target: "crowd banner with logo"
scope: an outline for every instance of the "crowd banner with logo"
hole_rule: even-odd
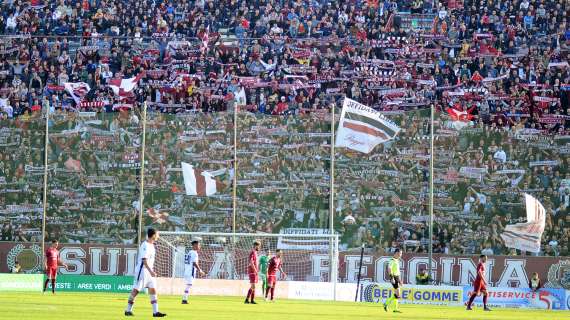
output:
[[[542,204],[534,197],[528,194],[524,194],[525,198],[527,218],[527,222],[510,225],[506,225],[504,232],[500,235],[504,241],[506,246],[511,248],[538,253],[540,250],[541,238],[545,227],[546,211]]]
[[[279,237],[277,247],[278,249],[287,250],[328,250],[330,243],[328,238],[297,238]],[[281,230],[280,234],[287,235],[329,235],[330,233],[329,229],[307,228],[285,228]]]
[[[404,285],[401,290],[401,302],[409,304],[425,304],[436,305],[459,306],[463,305],[464,288],[455,286],[430,286],[408,285]],[[360,296],[360,301],[365,302],[383,303],[387,299],[393,294],[393,289],[389,283],[365,283],[361,285]]]
[[[488,289],[488,304],[492,307],[525,308],[531,308],[555,310],[568,310],[566,300],[566,291],[563,289],[553,289],[549,288],[541,289],[535,292],[527,288],[511,288],[505,287],[497,288],[493,287]],[[473,287],[464,286],[463,289],[463,302],[467,302],[472,294]],[[482,306],[482,298],[480,298],[475,300],[475,305]]]
[[[547,288],[559,288],[570,290],[570,259],[562,257],[500,256],[490,256],[487,265],[489,287],[514,287],[527,288],[528,278],[536,271]],[[87,275],[126,276],[134,274],[137,251],[137,247],[125,245],[70,244],[62,244],[59,257],[69,266],[58,268],[59,275]],[[476,275],[477,256],[433,254],[432,269],[435,284],[451,286],[470,286]],[[17,261],[21,264],[23,273],[42,273],[41,259],[42,255],[39,244],[29,243],[0,242],[0,273],[8,273]],[[290,281],[306,281],[320,277],[322,272],[327,272],[328,256],[312,253],[308,250],[323,245],[319,243],[290,243],[281,241],[277,247],[299,249],[296,255],[311,262],[313,267],[300,269],[297,273],[289,272]],[[375,253],[364,252],[361,276],[364,282],[388,283],[387,265],[392,256]],[[360,250],[339,252],[339,282],[356,283],[360,258]],[[420,269],[428,267],[428,256],[419,254],[407,254],[402,257],[402,279],[405,284],[413,285]],[[282,231],[287,234],[296,234],[327,235],[328,229],[305,229],[289,228]],[[216,261],[215,257],[202,256],[203,268],[208,272],[219,266],[207,261]],[[240,276],[247,277],[245,269]],[[210,254],[216,254],[216,250],[209,250]],[[305,241],[318,240],[307,237]],[[287,266],[285,261],[285,271]]]
[[[96,276],[74,275],[62,275],[58,277],[56,284],[56,290],[59,291],[86,292],[120,293],[126,293],[131,291],[133,286],[133,276]],[[39,282],[41,288],[41,278]],[[49,289],[51,289],[51,284],[49,284]]]
[[[344,147],[364,153],[370,153],[374,147],[395,137],[401,129],[398,126],[387,119],[377,111],[353,100],[345,98],[343,104],[336,140],[336,147]]]
[[[4,274],[0,273],[0,292],[9,291],[19,291],[40,292],[42,289],[42,284],[43,276],[40,274]]]

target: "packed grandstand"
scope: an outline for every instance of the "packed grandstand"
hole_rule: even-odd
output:
[[[287,228],[328,229],[329,223],[331,107],[348,97],[380,111],[404,128],[397,138],[367,155],[336,149],[334,229],[341,235],[341,248],[365,246],[389,252],[398,246],[409,252],[427,252],[428,181],[430,106],[436,108],[434,253],[522,254],[505,247],[500,235],[504,227],[524,217],[523,193],[533,194],[545,205],[547,216],[541,255],[569,255],[570,223],[570,117],[568,113],[570,89],[568,2],[539,0],[471,1],[271,1],[138,1],[128,6],[123,1],[30,1],[3,1],[0,22],[0,223],[2,241],[41,242],[44,157],[46,138],[45,115],[49,109],[47,235],[64,243],[136,243],[139,190],[143,103],[148,107],[146,146],[145,226],[154,225],[163,230],[232,231],[232,175],[237,173],[236,232],[279,232]],[[179,162],[189,160],[204,170],[218,170],[226,187],[214,197],[185,197]],[[234,110],[238,111],[236,144],[234,144]],[[233,172],[234,147],[237,151],[238,169]]]

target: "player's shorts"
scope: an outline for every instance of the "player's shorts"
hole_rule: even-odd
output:
[[[190,285],[193,284],[193,281],[195,277],[195,274],[191,271],[193,270],[186,270],[184,274],[185,283]]]
[[[399,276],[390,276],[390,281],[394,289],[398,289],[400,284],[400,280]]]
[[[57,277],[57,267],[48,267],[46,270],[46,274],[49,280],[50,279],[56,279]]]
[[[486,285],[484,282],[484,281],[479,280],[475,280],[473,286],[474,284],[474,292],[478,295],[482,293],[487,291]]]
[[[145,288],[156,288],[156,279],[150,275],[148,271],[145,270],[140,272],[139,273],[135,278],[133,286],[133,290],[134,289],[138,291],[142,291]]]
[[[249,280],[251,284],[255,284],[258,283],[258,274],[256,273],[250,273],[249,276]]]
[[[268,282],[268,286],[269,286],[273,287],[276,283],[277,279],[277,276],[275,275],[269,275],[267,276]]]
[[[259,280],[263,283],[265,283],[267,280],[267,275],[263,273],[259,274]]]

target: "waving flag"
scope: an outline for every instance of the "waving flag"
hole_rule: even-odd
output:
[[[72,171],[77,172],[81,172],[82,170],[82,166],[80,161],[78,160],[76,160],[71,157],[64,163],[65,168]]]
[[[157,206],[149,208],[146,211],[149,217],[151,217],[153,221],[153,223],[162,224],[168,221],[169,219],[169,213],[165,211],[161,210],[161,209],[160,205],[157,205]]]
[[[202,170],[196,169],[190,164],[182,162],[181,164],[186,192],[186,195],[209,196],[213,195],[219,191],[223,188],[223,184],[219,180],[215,179],[213,174]]]
[[[505,243],[505,246],[525,251],[533,252],[537,253],[540,252],[540,248],[542,233],[544,233],[546,212],[542,204],[535,198],[528,194],[524,194],[525,198],[527,218],[527,223],[519,223],[506,226],[501,236]]]
[[[346,147],[364,153],[368,153],[377,145],[394,138],[400,130],[398,126],[387,119],[377,111],[355,101],[345,97],[341,114],[339,126],[336,138],[336,147]]]
[[[202,44],[200,50],[202,54],[203,54],[207,53],[208,49],[209,41],[209,36],[210,25],[208,25],[202,37]]]
[[[84,97],[85,97],[90,90],[90,86],[86,83],[82,82],[72,83],[74,82],[65,82],[64,85],[65,90],[69,93],[77,105],[79,106]]]
[[[113,79],[109,80],[109,86],[113,91],[115,95],[123,97],[130,95],[133,90],[137,87],[139,82],[143,75],[142,72],[135,77],[130,78],[126,79]]]
[[[468,112],[470,111],[460,111],[454,108],[447,108],[447,112],[451,118],[451,126],[457,130],[460,130],[466,127],[470,124],[470,122],[474,117],[473,115]]]

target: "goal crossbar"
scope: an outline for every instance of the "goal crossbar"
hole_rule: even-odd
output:
[[[219,233],[201,232],[187,232],[165,231],[160,231],[160,235],[186,236],[199,236],[201,235],[205,236],[234,237],[271,238],[287,237],[288,238],[327,238],[338,239],[340,235],[334,234],[271,234],[249,233],[225,233],[217,232]]]

